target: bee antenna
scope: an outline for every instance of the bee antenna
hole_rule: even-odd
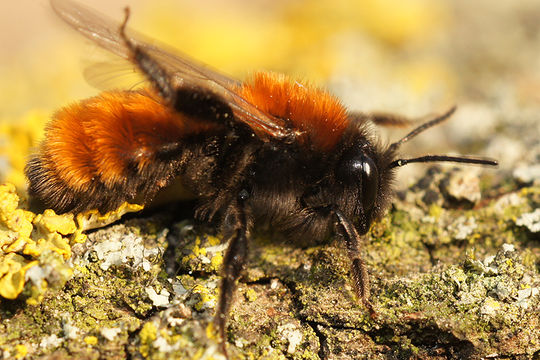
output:
[[[476,164],[490,166],[497,166],[498,164],[497,160],[478,158],[460,157],[444,155],[427,155],[423,156],[409,159],[399,159],[395,160],[390,164],[388,168],[392,168],[399,167],[412,163],[439,162],[450,162],[472,164]]]
[[[413,138],[422,132],[446,120],[456,111],[457,107],[455,105],[443,114],[419,126],[413,130],[405,136],[398,141],[390,145],[390,150],[395,150],[401,146],[404,143]]]

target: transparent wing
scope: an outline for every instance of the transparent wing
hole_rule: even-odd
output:
[[[247,124],[261,139],[266,140],[273,138],[293,140],[297,134],[286,126],[283,121],[258,109],[235,92],[241,83],[207,67],[202,64],[175,50],[170,50],[163,46],[128,29],[127,35],[131,43],[155,59],[171,78],[172,83],[178,87],[196,87],[208,90],[218,96],[231,107],[236,120]],[[79,3],[69,0],[51,0],[51,4],[56,13],[72,27],[101,47],[129,61],[131,55],[131,51],[120,34],[121,24]]]
[[[93,60],[84,62],[83,65],[84,68],[83,75],[88,84],[100,90],[108,90],[122,88],[122,89],[131,90],[139,88],[144,86],[148,86],[148,81],[144,76],[133,64],[128,62],[124,59],[118,58],[110,59],[115,55],[110,55],[108,60],[97,61]]]

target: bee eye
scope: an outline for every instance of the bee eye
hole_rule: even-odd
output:
[[[378,173],[377,168],[373,160],[369,157],[365,157],[361,162],[361,165],[359,169],[361,173],[362,181],[362,202],[365,209],[370,209],[373,207],[376,197],[378,189]]]
[[[342,159],[336,175],[341,182],[350,186],[361,186],[361,200],[364,210],[368,210],[372,208],[376,198],[378,187],[378,172],[375,162],[369,157],[362,152],[349,156],[345,155]]]

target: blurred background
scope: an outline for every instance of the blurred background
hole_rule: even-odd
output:
[[[525,169],[526,176],[540,177],[540,2],[536,0],[405,0],[237,0],[224,2],[216,0],[92,0],[85,3],[114,19],[123,20],[123,8],[128,5],[132,9],[129,27],[176,48],[231,76],[242,79],[258,69],[279,71],[325,87],[342,99],[351,110],[396,112],[413,117],[442,112],[455,103],[460,107],[450,122],[419,137],[403,148],[403,153],[413,156],[427,152],[477,154],[501,160],[500,173],[515,177],[518,169]],[[100,90],[89,84],[95,82],[112,86],[126,86],[130,80],[115,76],[112,66],[100,74],[94,63],[101,61],[103,52],[58,19],[45,0],[21,0],[0,2],[0,137],[0,182],[11,181],[23,192],[25,185],[22,170],[30,150],[38,144],[44,125],[55,109],[74,101],[97,94]],[[413,165],[400,171],[400,186],[405,186],[413,181],[423,168]],[[382,139],[396,140],[408,130],[402,130],[381,130]]]

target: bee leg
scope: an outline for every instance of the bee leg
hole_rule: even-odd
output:
[[[392,127],[405,127],[421,123],[425,123],[430,124],[426,127],[422,126],[420,131],[437,124],[449,118],[456,110],[456,106],[453,106],[442,115],[427,114],[427,115],[412,118],[399,114],[383,112],[372,112],[368,113],[358,112],[352,112],[350,115],[350,120],[363,123],[364,122],[369,121],[379,126]]]
[[[360,243],[362,239],[354,225],[346,218],[342,212],[338,210],[334,210],[337,220],[337,227],[338,233],[342,235],[346,245],[349,257],[351,261],[351,273],[353,278],[353,282],[356,294],[358,298],[368,310],[371,317],[376,317],[376,313],[370,301],[370,290],[369,275],[364,261],[361,256],[360,249]]]
[[[230,239],[229,245],[226,251],[222,267],[222,279],[220,285],[220,294],[215,317],[214,322],[221,340],[221,345],[222,351],[227,357],[226,344],[226,321],[236,288],[236,282],[246,261],[248,249],[248,219],[244,208],[241,203],[235,203],[228,208],[225,214],[223,227],[226,237]]]
[[[403,115],[391,113],[381,112],[372,112],[368,113],[358,112],[354,112],[349,116],[353,121],[362,123],[367,121],[371,122],[376,125],[380,126],[389,127],[405,127],[410,126],[415,124],[419,120],[415,119],[409,118]]]

